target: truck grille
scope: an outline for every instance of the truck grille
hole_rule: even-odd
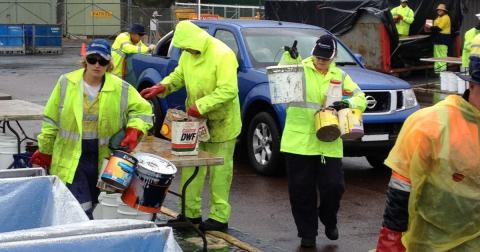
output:
[[[367,91],[366,90],[365,95],[367,99],[367,107],[365,111],[365,113],[382,113],[389,112],[391,109],[391,93],[388,91]]]

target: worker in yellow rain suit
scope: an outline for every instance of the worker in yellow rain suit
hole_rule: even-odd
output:
[[[102,161],[110,156],[111,151],[109,147],[110,139],[123,128],[126,128],[126,133],[120,143],[120,147],[125,147],[126,151],[131,152],[137,145],[141,138],[152,125],[152,110],[150,104],[140,96],[136,89],[109,72],[112,68],[109,41],[102,39],[95,39],[88,45],[86,55],[82,62],[83,68],[65,74],[60,77],[45,107],[41,133],[38,137],[39,150],[32,155],[32,163],[49,169],[50,174],[58,176],[66,185],[84,209],[89,218],[93,218],[92,213],[99,194],[96,185]]]
[[[147,46],[140,40],[145,34],[145,29],[143,25],[139,24],[133,24],[128,32],[124,32],[119,34],[112,45],[112,59],[114,66],[112,73],[125,80],[126,68],[125,70],[126,64],[125,59],[128,54],[134,54],[138,53],[145,54],[154,50],[154,45]]]
[[[470,76],[458,75],[469,82],[469,88],[463,96],[451,95],[444,100],[431,107],[420,110],[410,116],[404,124],[395,145],[384,163],[392,169],[392,175],[388,186],[386,207],[377,245],[377,252],[418,251],[480,251],[480,84],[480,55],[472,51],[469,68]],[[480,36],[477,36],[472,43],[472,47],[480,47]]]
[[[480,22],[478,22],[476,26],[467,31],[464,36],[464,43],[462,53],[462,71],[465,71],[468,67],[471,47],[471,43],[475,36],[479,34],[480,34]],[[475,15],[479,20],[480,18],[480,13],[479,13]]]
[[[285,154],[288,179],[289,198],[292,212],[302,247],[315,247],[318,230],[318,218],[324,224],[326,237],[331,240],[337,240],[339,236],[337,225],[337,215],[340,205],[340,201],[344,191],[344,180],[342,167],[343,147],[342,139],[338,138],[329,142],[319,140],[316,135],[314,116],[317,110],[327,107],[337,110],[348,108],[354,108],[364,111],[367,105],[365,95],[349,75],[335,65],[334,60],[337,53],[337,40],[331,35],[327,34],[320,37],[316,42],[312,51],[312,55],[302,61],[306,83],[306,101],[289,104],[286,115],[286,120],[281,142],[281,151]],[[328,93],[332,86],[339,87],[340,93],[337,100],[332,100],[330,105],[326,103]],[[320,202],[316,201],[319,194]]]
[[[448,53],[448,47],[451,40],[450,36],[451,32],[451,23],[449,15],[445,4],[438,4],[437,11],[438,17],[434,20],[433,25],[431,29],[433,34],[432,38],[434,46],[433,49],[434,58],[440,58],[447,57]],[[447,69],[447,64],[443,62],[434,62],[434,70],[436,74]]]
[[[400,37],[404,37],[409,36],[409,32],[410,26],[413,23],[414,19],[414,13],[412,9],[408,6],[408,0],[401,0],[400,2],[400,6],[395,7],[391,11],[392,16],[395,23],[398,34]]]
[[[158,85],[142,90],[141,94],[144,98],[149,99],[157,95],[163,97],[185,86],[187,95],[185,103],[188,115],[207,119],[207,124],[211,138],[206,142],[201,142],[199,149],[224,158],[224,165],[212,166],[208,167],[209,176],[210,210],[207,221],[202,222],[201,199],[205,177],[207,173],[207,167],[201,167],[199,173],[188,187],[186,194],[186,216],[179,216],[178,221],[188,217],[192,223],[200,224],[200,230],[210,230],[225,231],[228,227],[231,210],[229,202],[229,194],[233,173],[233,155],[236,139],[241,130],[240,107],[238,93],[237,74],[238,62],[234,52],[229,47],[219,40],[211,36],[204,30],[189,21],[182,21],[177,24],[172,41],[174,46],[183,50],[178,65],[173,72],[162,80]],[[194,169],[183,169],[182,172],[181,187],[192,174]]]

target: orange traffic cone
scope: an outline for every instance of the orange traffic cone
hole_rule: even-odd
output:
[[[84,42],[82,42],[81,47],[80,56],[85,57],[86,53],[86,43]]]

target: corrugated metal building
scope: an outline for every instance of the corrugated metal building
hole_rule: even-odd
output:
[[[2,0],[0,3],[0,23],[7,24],[57,24],[57,0]]]

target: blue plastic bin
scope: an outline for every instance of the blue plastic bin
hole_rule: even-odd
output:
[[[1,24],[0,25],[0,47],[23,47],[24,45],[24,36],[23,25]]]

